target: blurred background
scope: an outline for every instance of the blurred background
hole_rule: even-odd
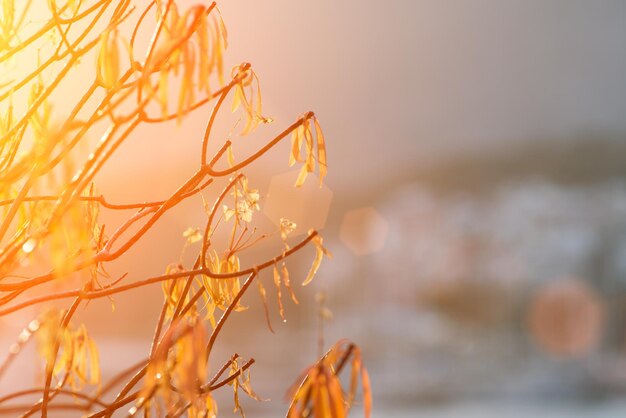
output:
[[[228,63],[251,62],[261,80],[266,113],[277,122],[237,141],[236,156],[282,129],[303,112],[314,109],[325,131],[329,158],[329,178],[321,190],[313,179],[300,191],[291,187],[298,173],[287,169],[288,143],[258,162],[249,177],[262,192],[262,213],[256,216],[260,227],[273,225],[282,215],[297,222],[299,234],[311,227],[320,228],[335,259],[325,262],[310,287],[297,290],[301,305],[287,304],[287,323],[281,323],[274,303],[270,303],[275,336],[267,329],[257,295],[251,293],[245,302],[251,307],[229,322],[215,358],[224,360],[234,351],[257,360],[252,373],[253,387],[268,403],[244,400],[249,416],[278,416],[287,409],[282,396],[303,368],[316,359],[318,332],[315,292],[326,292],[333,319],[323,327],[326,344],[347,337],[360,345],[373,382],[375,417],[618,417],[626,412],[626,61],[626,2],[573,0],[475,1],[401,0],[378,2],[320,0],[315,2],[231,0],[219,4],[229,31]],[[150,127],[125,147],[97,183],[103,193],[118,201],[163,198],[194,171],[208,110],[191,116],[182,126]],[[115,313],[107,300],[94,302],[80,316],[93,327],[104,361],[124,367],[145,356],[162,298],[160,287],[117,297]],[[182,230],[203,225],[202,201],[192,201],[163,219],[156,229],[115,268],[135,275],[160,274],[169,263],[176,262],[185,241]],[[292,266],[292,277],[304,277],[313,254],[305,253]],[[222,139],[232,131],[232,120],[219,123]],[[228,394],[224,394],[223,415],[231,417]],[[3,340],[12,337],[11,324],[4,324]],[[189,247],[181,257],[188,264],[195,250]],[[104,219],[113,223],[122,219],[103,213]]]

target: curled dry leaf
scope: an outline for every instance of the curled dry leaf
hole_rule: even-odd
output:
[[[86,384],[99,385],[101,379],[98,350],[94,340],[90,338],[84,325],[75,328],[70,324],[64,327],[61,321],[61,312],[57,310],[50,310],[43,315],[38,322],[39,326],[36,336],[38,352],[48,365],[54,364],[53,374],[58,376],[65,375],[64,380],[68,382],[73,389],[80,389]]]
[[[325,255],[329,258],[332,258],[332,254],[323,246],[323,238],[317,233],[312,240],[316,249],[316,255],[308,274],[307,274],[306,278],[302,284],[302,286],[306,286],[312,281],[320,266],[324,255]],[[310,230],[308,234],[312,234],[314,231]]]
[[[224,310],[233,302],[241,288],[239,277],[228,278],[224,279],[216,279],[206,275],[202,275],[202,280],[205,289],[210,296],[213,303],[217,308]],[[240,271],[240,262],[238,256],[232,255],[220,258],[216,251],[212,250],[210,254],[210,263],[211,271],[218,274],[223,273],[234,273]],[[247,308],[238,302],[235,308],[237,312]]]
[[[296,162],[300,162],[304,163],[295,182],[296,187],[301,187],[304,183],[309,173],[314,172],[316,160],[319,168],[319,174],[320,188],[323,184],[323,180],[327,173],[327,162],[325,140],[321,127],[316,117],[310,112],[302,116],[300,125],[294,130],[292,134],[291,153],[289,159],[289,166],[293,166]],[[315,142],[314,140],[311,125],[312,121],[315,131]],[[304,156],[302,153],[302,149],[303,143],[305,146]]]
[[[213,405],[212,399],[206,399],[211,396],[201,389],[201,382],[205,382],[208,372],[206,360],[206,350],[207,338],[206,331],[201,321],[197,317],[186,320],[175,320],[163,336],[158,346],[147,370],[143,388],[138,398],[137,405],[143,408],[145,400],[152,398],[157,398],[163,402],[168,413],[173,414],[181,400],[189,403],[192,411],[202,411],[208,406]]]
[[[288,392],[288,397],[292,400],[286,418],[303,418],[312,416],[334,418],[346,418],[356,399],[359,377],[361,381],[364,415],[367,418],[371,417],[372,404],[370,383],[367,371],[362,363],[361,354],[359,347],[346,341],[339,341],[318,361],[305,370]],[[349,365],[350,369],[350,385],[346,393],[342,388],[339,373]]]
[[[246,63],[233,67],[231,73],[232,78],[239,80],[234,89],[234,96],[230,111],[234,112],[241,106],[246,118],[245,125],[240,135],[246,135],[253,131],[260,123],[265,124],[273,122],[273,119],[262,115],[262,98],[261,94],[260,83],[257,76],[248,63]]]
[[[100,35],[99,52],[97,58],[97,80],[102,86],[108,90],[113,89],[118,83],[120,76],[120,56],[118,36],[118,31],[114,29],[107,29]]]

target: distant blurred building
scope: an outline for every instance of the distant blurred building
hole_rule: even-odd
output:
[[[467,396],[582,398],[622,393],[626,388],[626,228],[626,185],[621,176],[578,172],[574,164],[551,176],[549,170],[537,170],[533,173],[517,172],[501,170],[502,176],[488,179],[475,173],[459,180],[459,184],[422,181],[403,183],[377,199],[375,207],[390,228],[383,248],[367,257],[351,257],[349,252],[343,253],[328,267],[348,283],[337,290],[346,292],[358,285],[360,295],[354,305],[337,307],[336,328],[351,330],[353,338],[360,340],[373,360],[374,382],[385,398],[403,401],[460,399]],[[502,161],[494,160],[479,171],[487,172]],[[358,304],[372,307],[363,311],[352,311]],[[348,293],[336,298],[349,304]],[[612,171],[611,165],[599,169]]]

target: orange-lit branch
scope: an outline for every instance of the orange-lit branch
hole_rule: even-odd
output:
[[[0,403],[39,393],[42,399],[30,404],[0,407],[0,413],[46,416],[52,410],[74,411],[94,417],[109,417],[126,406],[131,414],[149,416],[155,407],[171,416],[215,417],[217,408],[210,392],[231,384],[235,391],[235,409],[239,411],[238,388],[258,400],[249,385],[249,370],[255,359],[244,361],[236,354],[210,377],[207,364],[224,325],[243,307],[241,300],[264,269],[274,268],[274,283],[280,295],[281,281],[293,295],[285,260],[311,243],[316,248],[316,257],[303,285],[312,279],[326,251],[316,231],[291,247],[286,236],[296,228],[292,222],[281,223],[280,231],[264,233],[251,224],[254,213],[260,209],[260,194],[246,174],[247,169],[289,135],[293,136],[289,164],[302,163],[297,187],[317,165],[321,182],[326,172],[326,149],[321,129],[313,111],[304,114],[258,149],[250,149],[245,158],[234,162],[230,139],[218,145],[214,156],[208,156],[209,141],[225,103],[232,97],[231,112],[239,111],[246,122],[241,137],[272,120],[263,116],[259,79],[248,62],[234,67],[225,83],[222,54],[227,45],[227,33],[216,3],[190,5],[178,0],[146,0],[137,7],[129,0],[3,0],[0,27],[0,78],[9,73],[11,63],[36,57],[37,64],[7,81],[0,79],[0,316],[7,316],[28,307],[38,306],[40,329],[33,335],[46,367],[41,388],[20,390],[0,398]],[[184,122],[188,114],[212,104],[203,135],[197,142],[200,156],[195,172],[164,199],[142,202],[117,203],[95,190],[94,181],[129,139],[137,135],[145,124]],[[100,384],[97,348],[84,325],[73,324],[78,306],[87,301],[160,284],[164,297],[147,358],[112,377],[94,396],[82,388]],[[160,219],[200,192],[212,193],[204,229],[190,228],[182,235],[188,240],[184,248],[200,242],[193,267],[185,267],[183,259],[168,266],[164,274],[121,283],[126,274],[114,280],[106,271],[152,230]],[[281,233],[283,251],[269,259],[240,260],[241,252]],[[363,371],[356,348],[335,347],[331,354],[335,375],[350,361],[353,370]],[[86,86],[71,86],[81,94],[61,112],[57,102],[67,100],[62,90],[68,81],[73,83],[77,68],[88,68]],[[134,211],[116,225],[98,223],[99,210]],[[13,364],[27,339],[7,356],[0,373]],[[52,301],[74,298],[65,310],[51,309]],[[216,229],[231,228],[224,243],[213,237]],[[46,274],[29,274],[28,265],[37,262]],[[78,402],[71,405],[58,401],[65,396],[74,396]],[[54,281],[56,291],[35,294]],[[114,398],[104,399],[119,384],[122,388]],[[230,177],[220,189],[214,189],[220,177]],[[293,405],[309,405],[309,394]],[[145,34],[147,44],[144,51],[137,50]],[[70,275],[81,280],[68,289]],[[228,154],[228,168],[218,167]],[[155,107],[161,110],[161,115],[152,114]],[[89,137],[101,139],[92,145]],[[280,262],[282,279],[277,276]]]
[[[285,251],[271,259],[252,267],[235,272],[229,273],[213,273],[209,267],[175,273],[157,276],[141,280],[133,283],[112,288],[105,288],[100,290],[84,291],[79,289],[57,293],[31,299],[11,307],[0,310],[0,316],[4,316],[28,307],[54,300],[69,298],[79,296],[84,299],[96,299],[112,295],[163,281],[183,278],[192,275],[205,275],[213,279],[221,280],[235,278],[250,274],[256,271],[261,271],[270,267],[297,252],[309,243],[318,233],[314,231],[299,243],[287,251]]]

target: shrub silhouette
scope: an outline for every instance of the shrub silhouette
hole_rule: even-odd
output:
[[[301,166],[296,186],[302,185],[308,174],[317,171],[321,183],[326,173],[326,147],[321,128],[313,112],[304,113],[263,146],[236,160],[229,140],[224,141],[213,156],[208,152],[214,121],[228,99],[232,111],[241,113],[242,136],[273,120],[264,116],[258,79],[249,62],[234,67],[228,78],[223,71],[223,54],[228,42],[226,30],[217,5],[168,0],[140,1],[120,0],[2,0],[0,27],[0,255],[0,315],[7,316],[34,305],[41,314],[24,328],[0,368],[0,376],[13,364],[26,344],[34,338],[45,366],[42,386],[7,394],[0,399],[0,413],[47,416],[52,409],[89,417],[107,417],[119,412],[128,415],[210,417],[218,415],[212,392],[229,384],[235,391],[235,410],[240,410],[238,390],[256,399],[248,374],[255,360],[244,360],[235,353],[210,377],[207,365],[217,338],[230,315],[244,308],[240,300],[254,282],[264,299],[266,291],[258,277],[266,269],[273,275],[281,317],[284,313],[280,295],[283,288],[297,304],[288,269],[289,256],[312,245],[317,253],[303,284],[310,283],[327,252],[319,234],[312,230],[295,245],[288,237],[296,225],[284,218],[272,237],[259,236],[248,224],[259,207],[259,192],[251,186],[244,170],[290,136],[291,150],[287,164]],[[183,124],[190,113],[212,105],[204,136],[198,141],[199,157],[197,171],[162,201],[112,203],[95,189],[94,178],[141,125],[175,122]],[[146,286],[162,286],[164,299],[151,346],[141,362],[102,383],[97,346],[85,326],[73,322],[75,312],[91,300],[108,297]],[[181,231],[198,252],[192,267],[172,263],[161,276],[144,278],[110,277],[106,268],[138,244],[160,219],[187,199],[217,186],[219,178],[228,180],[213,202],[208,202],[205,227]],[[346,417],[357,392],[358,379],[362,382],[365,414],[369,417],[371,406],[368,378],[356,345],[340,341],[303,373],[293,391],[288,417]],[[239,253],[265,239],[281,239],[283,249],[272,258],[247,266],[240,261]],[[64,113],[56,104],[68,101],[61,88],[81,68],[90,73],[90,85]],[[112,228],[99,222],[100,210],[127,213],[125,221]],[[225,244],[211,241],[218,226],[229,228],[229,238]],[[344,392],[337,374],[351,366],[349,388]],[[45,272],[32,274],[28,268],[35,260],[45,264]],[[34,403],[13,403],[36,394],[42,397]],[[20,62],[34,62],[26,72],[18,69]],[[54,309],[56,300],[66,301],[65,309]],[[99,136],[95,146],[86,137]]]

